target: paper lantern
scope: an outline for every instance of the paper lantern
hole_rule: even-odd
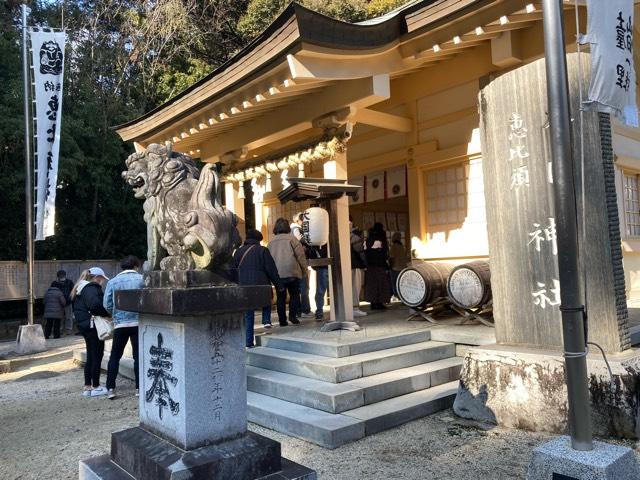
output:
[[[318,207],[311,207],[304,211],[302,230],[306,241],[309,245],[316,246],[323,246],[328,242],[329,228],[329,214],[325,209]]]

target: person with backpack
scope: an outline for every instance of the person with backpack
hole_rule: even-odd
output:
[[[106,388],[100,386],[100,376],[101,366],[104,350],[104,341],[99,339],[93,320],[93,316],[100,316],[109,317],[110,313],[103,307],[103,287],[108,279],[101,267],[92,267],[83,272],[71,292],[70,296],[73,303],[73,312],[80,332],[85,339],[86,351],[86,360],[84,368],[84,383],[83,396],[92,397],[105,395],[108,393]]]
[[[135,312],[130,312],[119,310],[115,307],[115,292],[122,290],[140,289],[144,287],[143,276],[138,272],[142,264],[137,257],[130,255],[123,259],[120,264],[122,271],[107,283],[103,300],[103,307],[110,312],[113,319],[114,329],[112,346],[108,365],[106,386],[108,391],[108,399],[116,399],[116,379],[118,374],[120,361],[124,352],[127,342],[131,342],[134,365],[134,370],[136,394],[138,394],[139,382],[138,337],[138,324],[139,314]]]
[[[61,321],[65,316],[65,307],[67,302],[62,290],[56,286],[56,282],[52,282],[51,286],[46,292],[44,298],[44,314],[45,322],[44,335],[46,339],[49,339],[53,328],[53,338],[56,339],[60,338],[60,333]]]
[[[246,239],[244,243],[234,254],[234,260],[238,273],[238,284],[243,285],[273,285],[278,292],[284,290],[275,262],[268,248],[264,247],[260,243],[263,239],[262,232],[250,228],[246,233]],[[254,328],[255,314],[254,310],[250,310],[245,313],[246,331],[246,348],[254,348]],[[271,328],[271,302],[262,307],[262,323],[265,328]]]
[[[298,316],[302,318],[309,318],[313,317],[311,310],[309,296],[309,277],[308,272],[306,269],[299,281],[300,310],[298,312]],[[302,229],[304,214],[303,212],[299,212],[294,215],[290,226],[292,235],[301,243],[304,248],[306,257],[308,257],[310,246],[306,244]]]

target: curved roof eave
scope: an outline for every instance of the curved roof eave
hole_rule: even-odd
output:
[[[259,35],[248,45],[241,50],[230,59],[203,78],[164,103],[135,119],[114,127],[116,131],[135,125],[160,113],[220,76],[239,63],[251,53],[269,40],[276,32],[290,21],[294,21],[297,27],[296,36],[282,51],[269,62],[251,69],[237,81],[224,87],[208,97],[205,101],[210,102],[212,98],[218,98],[249,80],[259,70],[264,71],[275,65],[287,55],[301,48],[303,43],[311,44],[337,50],[368,50],[382,47],[396,41],[407,32],[405,15],[437,0],[422,0],[409,3],[390,16],[379,17],[382,21],[363,24],[353,24],[340,21],[311,10],[293,2]],[[200,102],[195,106],[180,114],[181,117],[187,115],[204,102]]]

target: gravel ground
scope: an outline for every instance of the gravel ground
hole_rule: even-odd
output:
[[[78,460],[108,452],[111,432],[137,425],[137,403],[132,382],[122,379],[119,383],[120,398],[111,402],[104,397],[86,398],[81,396],[82,370],[69,360],[0,375],[0,479],[78,479]],[[533,447],[551,437],[545,434],[486,427],[459,419],[449,410],[364,439],[335,450],[330,450],[250,424],[250,429],[281,442],[284,456],[317,470],[320,479],[352,480],[399,479],[524,479]]]

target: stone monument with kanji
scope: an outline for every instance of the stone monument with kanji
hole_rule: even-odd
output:
[[[140,312],[139,331],[140,371],[139,426],[111,434],[111,453],[80,462],[80,479],[131,479],[142,480],[171,479],[281,479],[315,480],[315,472],[281,457],[280,443],[247,430],[246,376],[244,336],[244,311],[268,305],[271,294],[269,286],[239,286],[232,281],[233,271],[230,261],[232,252],[239,242],[236,216],[221,204],[219,171],[215,165],[206,165],[200,172],[190,157],[171,151],[171,146],[150,145],[145,153],[134,154],[128,159],[123,177],[133,187],[136,198],[144,199],[145,218],[148,228],[148,255],[145,274],[145,289],[117,292],[116,305],[120,310]]]

